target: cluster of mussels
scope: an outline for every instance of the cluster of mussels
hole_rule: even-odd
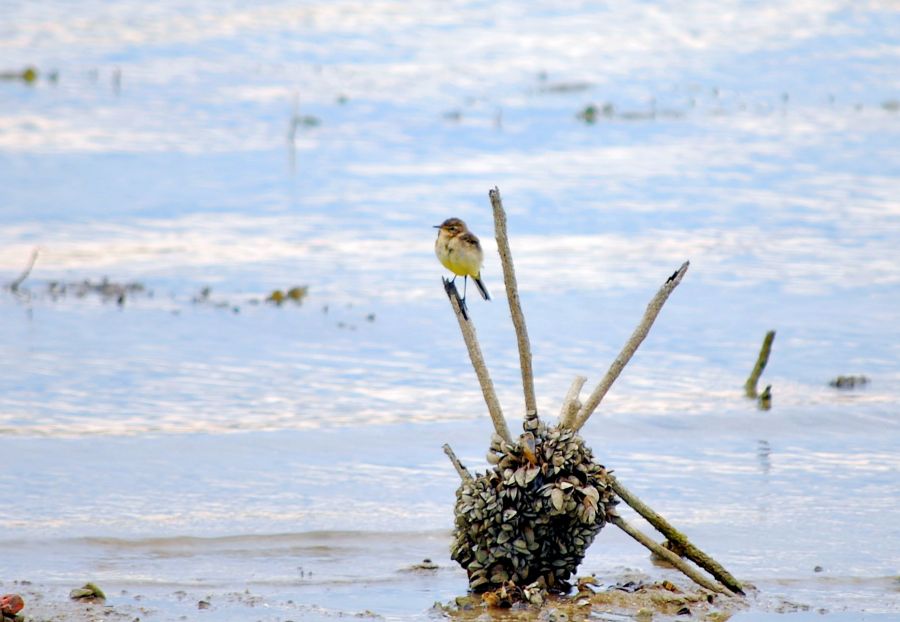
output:
[[[487,459],[493,466],[484,474],[465,481],[457,491],[454,538],[451,547],[451,557],[467,570],[470,588],[473,592],[485,592],[515,586],[529,593],[543,590],[566,591],[569,587],[568,580],[582,560],[587,549],[606,522],[606,510],[617,502],[606,482],[604,466],[594,463],[592,453],[578,434],[569,429],[544,425],[535,414],[530,413],[524,423],[525,431],[513,445],[497,435],[493,436]]]

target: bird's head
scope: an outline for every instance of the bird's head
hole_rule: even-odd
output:
[[[466,224],[460,218],[449,218],[439,225],[433,227],[440,229],[440,231],[452,237],[463,233],[468,230]]]

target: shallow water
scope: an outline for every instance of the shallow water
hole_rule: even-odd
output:
[[[394,620],[426,618],[431,604],[465,592],[465,575],[447,556],[456,476],[439,447],[448,441],[467,464],[481,469],[491,427],[440,284],[430,225],[457,214],[482,236],[492,304],[472,298],[470,308],[509,421],[515,426],[521,411],[517,357],[492,236],[487,188],[501,187],[533,350],[540,409],[552,416],[575,373],[599,380],[661,282],[687,258],[692,266],[640,350],[584,431],[597,456],[637,493],[760,592],[750,616],[803,604],[812,613],[897,615],[900,548],[900,321],[900,126],[896,39],[900,17],[892,3],[798,2],[789,5],[619,2],[613,6],[459,2],[449,3],[268,2],[248,8],[217,3],[80,4],[77,17],[62,3],[14,3],[0,27],[0,72],[36,65],[38,82],[0,81],[0,280],[13,281],[37,246],[39,259],[18,295],[0,294],[0,543],[0,580],[25,579],[61,590],[93,577],[123,604],[139,593],[164,620],[194,613],[197,600],[210,594],[219,619],[244,618],[247,588],[268,620],[370,611]],[[614,578],[629,569],[661,577],[639,547],[609,528],[600,535],[580,571]],[[773,409],[762,413],[740,391],[767,329],[779,331],[762,383],[773,385]],[[99,280],[144,284],[120,306],[95,294],[51,296],[48,284]],[[308,284],[303,305],[263,303],[270,291]],[[838,374],[865,374],[871,382],[861,390],[837,391],[826,384]],[[433,575],[403,572],[426,556],[441,566]],[[289,140],[291,114],[314,116],[319,125],[298,124]],[[592,125],[575,116],[590,103],[601,111]]]

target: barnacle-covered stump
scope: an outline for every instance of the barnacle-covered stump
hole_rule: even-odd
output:
[[[568,591],[567,582],[583,559],[587,549],[606,522],[606,510],[617,502],[605,479],[606,472],[603,466],[594,462],[592,453],[578,434],[570,429],[544,425],[534,413],[529,413],[523,425],[525,431],[513,445],[497,434],[493,435],[487,459],[493,466],[484,474],[464,481],[457,492],[454,538],[451,547],[451,557],[467,570],[471,591],[482,592],[498,589],[510,583],[520,587],[533,584],[554,591]]]
[[[564,398],[558,426],[548,426],[538,419],[529,342],[506,231],[506,217],[497,187],[489,192],[494,214],[495,231],[511,317],[516,333],[526,412],[523,435],[512,439],[470,318],[452,280],[442,280],[456,318],[495,430],[486,460],[492,465],[486,473],[473,477],[446,444],[444,449],[462,479],[455,505],[455,528],[450,556],[467,571],[470,587],[488,606],[508,606],[522,599],[539,605],[545,591],[567,592],[568,581],[582,561],[589,545],[608,521],[706,589],[726,595],[743,594],[741,584],[717,562],[702,551],[594,461],[592,453],[578,433],[646,337],[661,308],[686,273],[690,263],[686,261],[664,283],[650,301],[637,327],[594,390],[582,404],[578,396],[586,378],[577,377]],[[615,511],[618,498],[628,504],[672,542],[679,545],[679,552],[715,577],[717,584],[676,554],[631,525]]]

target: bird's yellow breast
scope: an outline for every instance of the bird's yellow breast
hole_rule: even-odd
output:
[[[452,238],[443,240],[439,237],[435,245],[435,253],[442,264],[453,273],[460,276],[466,276],[479,277],[482,258],[480,253],[471,248],[459,243],[457,239]]]

